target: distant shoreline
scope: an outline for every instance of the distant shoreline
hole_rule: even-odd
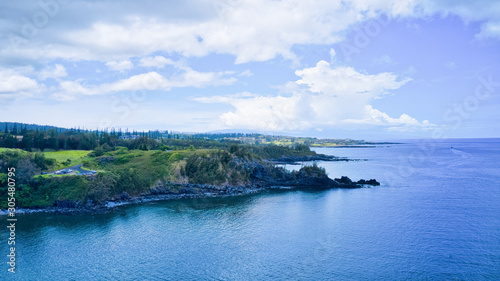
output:
[[[369,148],[378,147],[378,145],[341,145],[337,146],[311,146],[314,148]]]
[[[394,145],[403,144],[405,143],[395,142],[368,142],[364,144],[346,145],[318,145],[320,144],[311,145],[311,148],[370,148],[383,146],[390,145]]]

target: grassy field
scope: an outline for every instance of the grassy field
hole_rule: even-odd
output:
[[[68,160],[68,159],[73,163],[79,160],[91,152],[90,150],[66,150],[68,151],[64,151],[46,152],[44,153],[46,158],[49,158],[54,159],[59,162],[63,162]],[[78,163],[77,163],[73,165],[80,164]]]
[[[49,167],[47,171],[53,171],[80,164],[85,160],[87,155],[92,151],[89,150],[69,150],[65,151],[59,151],[43,152],[46,158],[53,159],[57,162],[54,166]],[[0,148],[0,153],[8,150],[11,151],[18,151],[21,155],[25,155],[29,152],[19,149],[5,148]]]
[[[44,152],[46,158],[49,158],[54,159],[59,162],[63,162],[68,160],[67,159],[71,160],[71,162],[75,161],[85,156],[91,152],[91,150],[67,150],[65,151]],[[13,151],[17,151],[21,153],[26,153],[26,151],[19,149],[8,148],[4,148],[0,147],[0,153],[9,150]]]
[[[55,168],[60,169],[76,165],[81,164],[85,158],[91,151],[89,150],[69,150],[65,151],[43,152],[46,158],[54,159],[60,164]]]
[[[311,144],[311,147],[333,147],[342,146],[346,146],[346,144],[332,143],[320,143],[316,144]]]

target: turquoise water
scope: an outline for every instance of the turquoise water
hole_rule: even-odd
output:
[[[65,216],[42,214],[18,215],[17,244],[17,274],[7,273],[6,256],[0,274],[0,280],[333,280],[411,279],[416,280],[500,280],[500,140],[491,140],[460,140],[417,142],[368,148],[320,148],[317,152],[366,160],[349,162],[321,162],[331,177],[346,175],[353,179],[376,178],[383,184],[379,187],[347,190],[269,192],[251,196],[154,202],[122,207],[110,214]],[[8,255],[7,232],[2,226],[0,250],[3,256]],[[5,216],[0,222],[6,226]]]

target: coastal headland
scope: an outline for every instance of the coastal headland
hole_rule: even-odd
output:
[[[40,134],[39,141],[46,134],[47,144],[43,143],[24,148],[0,148],[0,195],[7,196],[8,190],[3,184],[7,179],[8,169],[16,168],[16,189],[15,198],[17,212],[54,212],[59,213],[106,212],[120,205],[154,200],[230,196],[256,193],[267,190],[357,188],[380,185],[375,179],[354,181],[344,176],[330,178],[322,167],[317,166],[317,161],[346,161],[357,160],[315,153],[305,141],[292,139],[292,144],[263,144],[253,140],[255,144],[246,144],[242,140],[217,135],[212,138],[205,136],[197,138],[186,136],[182,140],[178,135],[144,134],[140,136],[116,135],[103,132],[81,131],[64,131],[58,134],[32,131],[34,139]],[[281,164],[299,164],[303,166],[297,171],[286,170]],[[0,202],[0,214],[6,213],[8,201]],[[92,149],[64,149],[65,145],[83,148],[87,146]],[[26,130],[24,139],[30,137],[30,130]],[[9,146],[22,146],[23,142],[13,143]],[[46,149],[45,145],[54,145]],[[54,137],[53,144],[49,141]]]

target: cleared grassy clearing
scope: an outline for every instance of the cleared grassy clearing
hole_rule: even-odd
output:
[[[44,152],[45,157],[47,158],[56,160],[58,164],[57,163],[56,169],[60,169],[80,164],[84,161],[86,156],[92,151],[89,150],[66,150],[66,151]]]
[[[88,150],[67,150],[65,151],[45,152],[44,153],[46,158],[49,158],[54,159],[59,162],[63,162],[69,159],[73,162],[87,155],[92,151]]]

